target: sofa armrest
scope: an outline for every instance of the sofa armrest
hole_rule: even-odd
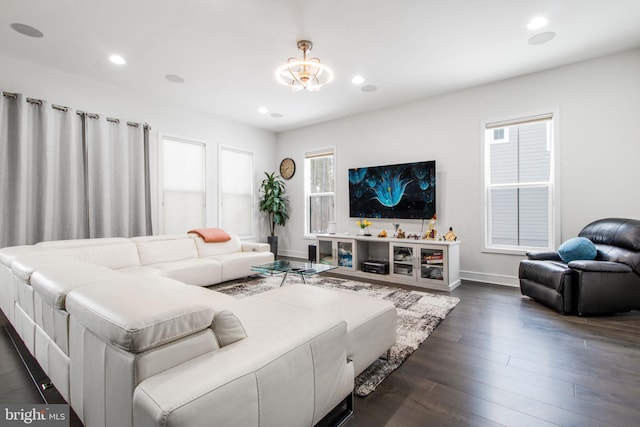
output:
[[[266,243],[247,242],[243,242],[242,245],[242,251],[245,252],[269,252],[270,250],[270,245]]]
[[[622,263],[603,261],[581,260],[579,261],[571,261],[568,265],[571,269],[587,272],[598,272],[621,273],[628,273],[632,272],[632,268],[627,265]]]
[[[134,424],[142,426],[179,426],[200,424],[195,420],[215,420],[217,425],[247,426],[270,425],[314,425],[353,390],[353,364],[348,362],[346,356],[346,322],[322,313],[299,317],[296,322],[273,329],[268,336],[252,336],[141,381],[134,392]]]
[[[141,353],[197,333],[210,327],[214,318],[214,308],[207,303],[209,290],[194,286],[188,286],[173,280],[159,277],[149,280],[132,277],[124,277],[116,279],[109,279],[72,290],[66,297],[66,309],[77,322],[104,341],[131,353]]]
[[[532,260],[541,260],[558,261],[562,261],[557,251],[535,251],[526,253],[527,259]]]

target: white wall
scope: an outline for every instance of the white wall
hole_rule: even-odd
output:
[[[559,190],[561,241],[576,235],[583,226],[595,219],[612,216],[640,218],[640,198],[636,187],[640,181],[640,49],[431,98],[408,104],[282,133],[277,136],[277,162],[284,157],[293,157],[300,169],[287,185],[292,202],[291,219],[285,230],[280,229],[282,253],[306,257],[308,245],[314,242],[303,238],[304,226],[304,152],[320,147],[335,146],[337,158],[337,231],[356,233],[355,219],[349,219],[347,168],[430,160],[437,160],[437,202],[438,228],[442,233],[452,226],[461,240],[461,268],[464,278],[515,285],[520,256],[481,253],[482,234],[481,207],[482,192],[481,173],[482,121],[553,109],[559,110]],[[400,220],[401,225],[409,232],[420,232],[420,221]],[[373,232],[392,229],[390,221],[374,220]]]
[[[146,122],[152,126],[151,143],[157,142],[158,133],[165,133],[204,141],[207,145],[207,161],[208,175],[207,226],[216,226],[218,219],[218,185],[217,168],[218,144],[240,148],[254,152],[254,179],[256,193],[264,170],[271,170],[276,162],[275,153],[276,136],[272,133],[218,118],[196,111],[187,110],[183,106],[175,105],[160,97],[150,98],[143,95],[81,78],[55,70],[19,61],[12,58],[0,55],[0,90],[21,93],[29,97],[45,100],[50,103],[69,106],[76,109],[131,121]],[[258,214],[256,197],[256,206],[254,216],[254,230],[258,240],[266,240],[267,231]],[[158,224],[157,214],[154,218],[154,224]],[[218,99],[210,102],[224,102]]]

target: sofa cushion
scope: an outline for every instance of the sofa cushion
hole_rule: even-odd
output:
[[[594,221],[583,228],[578,235],[581,237],[585,237],[592,241],[598,245],[617,246],[635,252],[640,252],[640,220],[635,219],[617,218],[606,218]]]
[[[225,242],[213,243],[207,243],[200,237],[196,235],[191,235],[196,244],[198,252],[200,257],[205,257],[233,253],[242,251],[242,245],[238,236],[232,233],[229,233],[231,239]]]
[[[592,260],[596,258],[597,250],[593,242],[585,237],[574,237],[562,243],[558,249],[558,253],[561,259],[566,263],[577,260]]]
[[[69,263],[75,263],[77,261],[57,251],[37,251],[32,251],[16,256],[11,263],[11,269],[13,274],[20,280],[28,284],[30,283],[30,278],[34,271],[44,266],[53,265],[61,265]]]
[[[130,243],[130,239],[119,237],[112,238],[103,238],[83,239],[61,240],[39,242],[35,244],[36,247],[42,249],[65,249],[92,246],[101,246],[113,244],[119,244]]]
[[[136,245],[129,241],[100,245],[92,245],[80,247],[67,248],[58,251],[82,262],[104,266],[114,270],[132,267],[139,266],[140,262]]]
[[[68,312],[82,325],[108,342],[129,352],[139,353],[179,339],[210,327],[214,316],[214,308],[206,302],[206,289],[185,285],[170,279],[159,277],[154,280],[126,277],[107,283],[94,284],[71,291],[67,296],[66,305]]]
[[[223,310],[216,313],[213,322],[212,327],[221,348],[222,347],[231,344],[247,337],[246,331],[236,316],[231,311]]]
[[[220,262],[222,266],[222,270],[221,281],[226,281],[255,274],[251,269],[252,266],[266,263],[273,262],[274,258],[272,252],[237,252],[233,253],[225,254],[207,258],[216,260]]]
[[[129,275],[143,275],[141,276],[147,275],[156,276],[162,273],[157,269],[149,266],[137,266],[135,267],[131,267],[118,270],[118,273]]]
[[[166,235],[162,236],[149,236],[132,238],[131,240],[136,243],[140,259],[141,265],[146,265],[164,263],[189,259],[198,258],[198,253],[194,241],[187,235]]]
[[[26,246],[21,246],[7,247],[0,249],[0,263],[10,268],[12,262],[17,256],[31,252],[34,250],[34,246],[28,245],[24,245]]]
[[[288,305],[300,307],[313,312],[331,315],[345,320],[347,324],[347,357],[353,360],[355,375],[359,374],[391,347],[396,342],[396,308],[392,303],[386,300],[372,297],[351,292],[320,288],[316,286],[297,284],[291,284],[252,296],[255,300],[275,301]]]
[[[222,270],[223,266],[216,259],[206,259],[197,258],[158,264],[152,264],[148,266],[157,270],[164,276],[171,278],[190,285],[207,286],[221,282]]]
[[[67,294],[71,291],[78,288],[109,280],[117,279],[121,276],[116,272],[106,267],[88,264],[77,261],[73,262],[60,264],[52,264],[43,266],[33,273],[31,277],[31,284],[33,288],[40,296],[45,301],[53,307],[61,310],[65,310],[65,302]]]

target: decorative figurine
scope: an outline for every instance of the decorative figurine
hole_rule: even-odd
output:
[[[405,238],[405,232],[400,228],[398,228],[396,235],[397,238],[401,239]]]
[[[385,238],[387,237],[387,233],[386,230],[382,230],[378,235],[379,238]]]
[[[453,231],[452,227],[449,227],[449,231],[443,235],[445,241],[455,241],[457,240],[457,236],[456,235]]]
[[[428,228],[424,236],[424,239],[432,240],[436,240],[437,235],[437,231],[435,228],[436,219],[435,216],[429,221]]]

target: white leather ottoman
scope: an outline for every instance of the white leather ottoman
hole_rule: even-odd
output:
[[[306,309],[313,312],[328,313],[347,322],[347,357],[353,361],[356,377],[378,358],[386,352],[396,342],[396,309],[393,304],[385,300],[338,290],[326,289],[315,286],[300,284],[291,284],[252,296],[251,299],[276,301],[288,305]],[[241,313],[235,308],[229,308],[244,322]]]

